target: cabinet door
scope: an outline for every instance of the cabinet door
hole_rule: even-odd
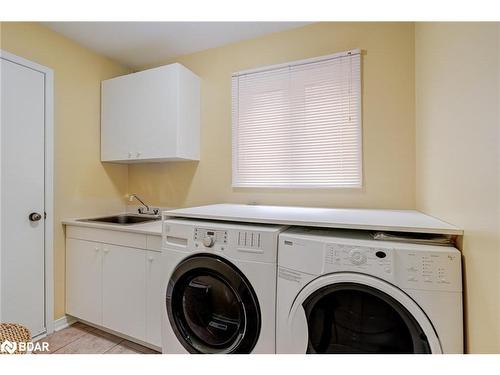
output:
[[[101,87],[101,161],[125,161],[131,159],[135,156],[132,144],[135,134],[132,134],[132,129],[134,118],[130,118],[130,114],[132,103],[127,100],[130,87],[128,80],[123,77],[119,77],[114,79],[103,81]]]
[[[147,268],[146,297],[146,312],[147,316],[146,321],[146,342],[161,347],[161,314],[166,313],[165,306],[165,296],[162,292],[160,260],[160,252],[148,251],[147,255],[146,270]]]
[[[176,156],[177,138],[176,130],[178,121],[178,68],[175,63],[167,66],[156,68],[111,79],[102,82],[102,113],[101,136],[101,161],[134,161],[144,159],[168,158]]]
[[[178,66],[173,64],[141,72],[140,78],[132,82],[133,86],[131,93],[134,97],[134,111],[138,112],[137,121],[133,126],[134,140],[133,147],[136,152],[135,156],[139,159],[153,159],[174,158],[177,154],[178,100]]]
[[[134,248],[111,245],[103,245],[103,281],[102,285],[103,295],[102,315],[103,313],[102,325],[108,328],[140,340],[145,341],[146,335],[146,251]]]
[[[66,246],[66,312],[71,315],[96,324],[102,324],[102,318],[101,309],[102,293],[101,285],[102,279],[102,244],[94,242],[74,239],[67,239]]]

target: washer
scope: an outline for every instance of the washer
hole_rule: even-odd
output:
[[[279,261],[277,291],[277,353],[463,353],[463,332],[461,254],[456,248],[448,247],[377,241],[373,240],[368,232],[293,228],[282,233],[279,238]]]
[[[277,259],[277,247],[278,235],[285,227],[273,225],[242,225],[234,223],[189,220],[185,219],[170,219],[163,222],[162,264],[164,277],[162,297],[164,308],[162,314],[162,348],[164,353],[275,353],[275,314]]]

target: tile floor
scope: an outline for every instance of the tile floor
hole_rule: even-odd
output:
[[[40,340],[37,342],[48,342],[49,346],[50,354],[159,354],[156,351],[106,332],[79,322],[70,326]],[[46,352],[35,353],[33,354],[45,354]]]

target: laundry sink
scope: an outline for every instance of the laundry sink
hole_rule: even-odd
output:
[[[79,221],[93,222],[114,224],[125,225],[129,225],[148,222],[152,221],[156,221],[160,219],[160,215],[150,215],[126,214],[117,215],[102,217],[86,219],[80,219]]]

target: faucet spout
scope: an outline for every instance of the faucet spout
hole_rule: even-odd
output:
[[[132,202],[134,198],[140,202],[146,209],[146,212],[144,212],[142,208],[139,208],[139,213],[150,213],[150,206],[145,203],[138,195],[134,194],[130,194],[129,197],[129,201]]]

